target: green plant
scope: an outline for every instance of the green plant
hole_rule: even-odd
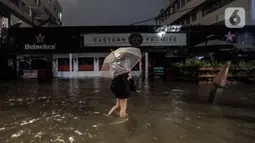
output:
[[[220,62],[215,61],[213,65],[214,68],[221,68],[225,65],[222,63],[218,63]]]

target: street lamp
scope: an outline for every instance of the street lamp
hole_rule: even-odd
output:
[[[157,32],[157,36],[161,37],[160,38],[164,37],[164,35],[168,32],[180,32],[182,26],[180,25],[167,25],[169,26],[164,25],[160,27],[155,30]]]

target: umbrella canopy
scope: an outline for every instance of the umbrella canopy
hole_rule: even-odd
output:
[[[111,52],[104,60],[101,72],[102,77],[111,78],[113,78],[125,73],[126,73],[132,70],[133,67],[141,60],[142,56],[140,49],[131,47],[126,47],[128,48],[120,48],[116,50]]]
[[[216,39],[212,40],[209,40],[205,42],[203,42],[193,47],[198,47],[213,46],[227,46],[232,45],[230,43]]]
[[[199,44],[195,46],[191,49],[192,51],[207,52],[215,52],[223,50],[230,50],[234,48],[234,46],[230,43],[216,39],[211,39],[213,40],[208,40],[205,42]]]
[[[238,43],[232,43],[235,48],[240,49],[252,49],[250,50],[255,49],[255,46],[251,45],[249,45]]]

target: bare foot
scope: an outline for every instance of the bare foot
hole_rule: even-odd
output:
[[[125,112],[125,116],[128,116],[127,112],[126,114]],[[121,115],[119,114],[121,113],[117,112],[118,115]]]
[[[102,115],[109,116],[111,115],[109,114],[105,114],[105,113]]]

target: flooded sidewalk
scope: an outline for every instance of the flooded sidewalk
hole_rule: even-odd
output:
[[[217,105],[211,105],[207,104],[208,90],[209,86],[205,85],[198,87],[196,85],[184,83],[165,83],[161,81],[148,82],[138,81],[139,93],[133,93],[128,102],[128,118],[124,119],[119,119],[117,113],[110,117],[104,116],[114,104],[115,100],[109,88],[109,81],[97,79],[84,79],[82,80],[55,80],[51,82],[39,82],[35,80],[30,80],[14,82],[0,83],[0,143],[6,143],[66,143],[117,143],[121,142],[132,143],[140,143],[144,142],[149,143],[157,142],[164,143],[196,143],[200,142],[205,143],[225,143],[229,142],[234,143],[255,143],[255,88],[251,86],[237,85],[227,88]]]

